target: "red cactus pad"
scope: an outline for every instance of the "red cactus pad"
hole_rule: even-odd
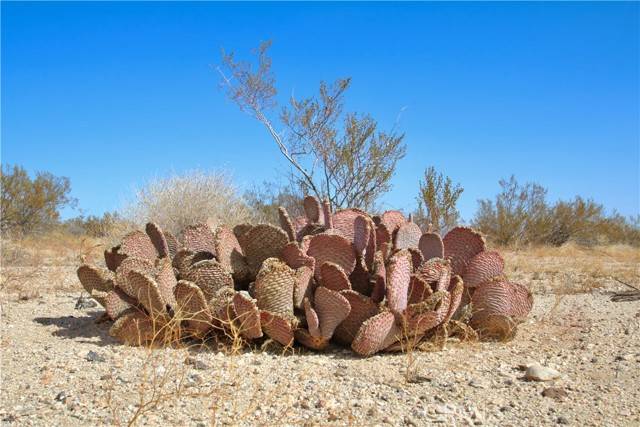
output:
[[[293,340],[294,338],[291,324],[289,320],[275,314],[264,311],[260,311],[260,320],[264,333],[272,339],[284,346],[289,346],[293,344]]]
[[[402,225],[406,223],[407,221],[403,214],[399,211],[395,210],[388,210],[382,214],[381,219],[382,223],[385,224],[390,233],[390,234],[394,234],[398,229]]]
[[[321,274],[320,266],[327,261],[332,262],[340,266],[348,276],[352,272],[355,267],[356,257],[351,242],[339,235],[319,234],[312,237],[309,243],[307,254],[315,259],[316,261],[314,274],[319,281]]]
[[[122,241],[119,252],[128,256],[129,257],[134,257],[146,259],[152,262],[156,259],[157,255],[156,250],[148,235],[141,231],[137,230],[126,235]]]
[[[290,242],[296,241],[296,232],[293,224],[285,208],[281,206],[278,209],[280,227],[286,232]]]
[[[236,319],[233,320],[238,326],[241,335],[247,339],[254,339],[262,337],[262,332],[260,320],[260,313],[255,300],[250,297],[247,292],[241,291],[243,292],[236,292],[233,298],[233,304],[236,315]]]
[[[418,249],[414,248],[408,248],[409,253],[410,252],[412,260],[413,272],[417,271],[424,260],[422,253]]]
[[[418,225],[412,222],[405,222],[400,225],[397,230],[394,243],[396,249],[418,248],[420,239],[422,234],[422,231]]]
[[[164,231],[164,234],[167,244],[170,258],[173,258],[181,246],[181,244],[173,234],[167,231]]]
[[[488,331],[493,335],[491,329],[497,329],[498,334],[502,334],[506,337],[511,330],[501,330],[501,326],[506,322],[516,324],[521,321],[528,315],[532,308],[533,304],[533,296],[527,288],[518,284],[506,281],[495,281],[486,283],[476,289],[473,294],[471,300],[474,312],[471,321],[472,326],[477,329]]]
[[[461,303],[464,290],[463,280],[457,275],[451,279],[448,291],[450,295],[450,305],[448,309],[447,313],[444,319],[443,318],[443,323],[448,322],[453,316],[458,309]]]
[[[356,235],[358,233],[358,238],[362,239],[366,237],[362,235],[362,227],[367,227],[368,223],[368,214],[362,210],[351,208],[340,210],[333,214],[332,218],[333,228],[350,241],[355,243]],[[357,226],[360,229],[356,229]]]
[[[321,275],[322,279],[321,284],[330,290],[339,291],[347,289],[351,289],[351,284],[345,272],[339,265],[332,262],[324,262],[321,267]]]
[[[294,296],[293,300],[295,308],[302,308],[302,302],[305,297],[309,297],[312,293],[313,267],[301,266],[295,270],[295,277]]]
[[[404,313],[404,317],[406,322],[407,332],[413,336],[417,336],[423,334],[429,330],[441,324],[446,317],[450,306],[450,294],[445,291],[439,291],[434,293],[422,302],[408,306]]]
[[[212,315],[202,290],[194,283],[182,280],[177,283],[174,291],[176,302],[176,312],[179,318],[183,323],[186,331],[190,334],[200,338],[204,337],[212,327]]]
[[[375,255],[374,266],[374,271],[373,278],[374,282],[372,291],[371,296],[372,300],[376,302],[381,302],[384,298],[386,294],[386,269],[382,252],[377,251]]]
[[[307,220],[311,223],[318,223],[320,220],[321,207],[320,203],[316,197],[312,196],[306,196],[303,201],[303,206]]]
[[[249,275],[248,266],[241,247],[238,240],[232,230],[224,226],[219,226],[215,233],[215,248],[218,260],[232,275],[237,281],[244,281],[248,279]]]
[[[369,245],[369,240],[371,236],[371,230],[373,226],[373,222],[368,218],[360,215],[355,218],[353,230],[354,229],[353,243],[356,253],[362,256]]]
[[[184,246],[188,249],[194,252],[209,252],[214,255],[216,255],[215,248],[215,237],[213,232],[207,224],[203,223],[187,226],[183,231],[183,236]]]
[[[387,266],[386,295],[387,304],[390,309],[395,312],[401,312],[406,308],[407,304],[408,291],[410,279],[412,273],[411,256],[407,250],[403,250],[393,255],[389,261],[389,265]]]
[[[151,275],[155,275],[155,267],[149,260],[141,258],[131,257],[126,257],[118,267],[115,274],[116,280],[116,285],[131,297],[136,298],[136,290],[130,286],[128,282],[128,275],[130,271],[134,270]]]
[[[448,290],[451,280],[451,267],[447,266],[441,270],[436,286],[436,290],[439,291],[443,291]]]
[[[386,311],[374,316],[364,322],[355,337],[351,345],[352,349],[358,354],[365,356],[371,355],[387,347],[397,340],[401,337],[401,331],[396,324],[394,314],[390,312]]]
[[[350,311],[349,301],[343,296],[339,292],[333,291],[324,287],[318,287],[315,293],[314,304],[317,312],[320,325],[321,334],[325,339],[330,339],[338,325],[347,317]]]
[[[196,284],[201,288],[207,301],[211,301],[218,290],[224,288],[229,288],[233,289],[234,283],[231,275],[220,263],[215,260],[203,260],[195,263],[183,274],[183,278]]]
[[[428,232],[423,234],[420,238],[418,245],[419,250],[422,252],[425,261],[429,260],[433,258],[444,258],[444,245],[441,236],[437,233]]]
[[[128,256],[120,252],[121,246],[119,245],[104,251],[104,257],[107,268],[111,271],[115,272],[119,266],[122,261]]]
[[[137,301],[129,296],[120,289],[116,287],[111,291],[107,295],[104,302],[105,309],[107,314],[112,320],[116,319],[129,309],[133,307],[137,304]]]
[[[313,257],[308,256],[302,248],[295,242],[291,242],[284,246],[282,250],[281,257],[291,268],[296,269],[305,266],[313,268],[315,265],[315,261]]]
[[[145,230],[157,252],[157,256],[161,258],[164,257],[169,257],[170,253],[169,250],[169,246],[166,238],[160,226],[152,222],[146,224]]]
[[[174,275],[174,271],[169,258],[160,258],[156,264],[156,273],[155,278],[161,295],[166,303],[171,307],[175,307],[176,301],[174,295],[174,289],[177,283],[176,276]]]
[[[260,224],[253,227],[244,234],[242,236],[239,241],[242,248],[252,275],[257,274],[263,262],[268,258],[279,257],[283,249],[289,240],[287,235],[281,228],[268,224]]]
[[[315,350],[324,350],[329,344],[329,339],[325,338],[321,336],[313,336],[309,331],[302,329],[298,329],[294,331],[295,339],[301,344],[306,347]]]
[[[128,272],[127,279],[129,285],[135,292],[134,298],[144,307],[152,320],[163,323],[168,321],[169,317],[166,308],[166,303],[159,290],[156,282],[151,276],[135,270]]]
[[[287,318],[292,318],[294,309],[293,300],[294,287],[296,282],[296,276],[295,272],[283,262],[276,258],[269,258],[264,262],[255,282],[255,295],[257,300],[257,304],[260,309]]]
[[[385,224],[381,223],[376,226],[376,245],[379,249],[383,245],[391,242],[392,235],[389,229]]]
[[[443,270],[450,269],[450,262],[440,258],[433,258],[429,260],[422,263],[416,272],[423,280],[429,283],[437,282],[440,278],[442,274]]]
[[[131,309],[127,312],[122,314],[114,323],[110,329],[109,334],[120,341],[128,345],[139,346],[154,342],[159,342],[163,340],[158,329],[154,327],[153,323],[146,314],[136,309]]]
[[[114,286],[115,275],[110,270],[83,263],[77,270],[77,275],[84,289],[90,294],[94,290],[102,292],[108,292],[112,290]]]
[[[310,302],[308,298],[304,298],[304,306],[305,316],[307,323],[307,327],[309,332],[311,336],[316,337],[321,337],[320,325],[318,315],[316,311],[312,307]]]
[[[433,291],[429,284],[420,276],[412,273],[409,284],[408,297],[408,305],[419,303],[423,301],[431,295]]]
[[[339,293],[347,299],[351,308],[349,314],[335,330],[334,336],[337,341],[345,345],[350,345],[364,322],[368,319],[378,314],[379,310],[377,305],[372,299],[353,290],[346,290]]]
[[[455,227],[445,235],[443,241],[445,258],[450,259],[452,263],[453,273],[463,277],[472,258],[485,249],[485,240],[479,233],[468,227]]]
[[[464,275],[464,281],[466,286],[472,288],[480,285],[490,280],[503,274],[504,266],[504,261],[501,255],[496,251],[482,251],[472,258]]]

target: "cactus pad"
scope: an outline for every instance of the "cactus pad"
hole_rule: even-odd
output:
[[[307,219],[309,223],[319,223],[320,221],[321,207],[320,203],[316,197],[312,196],[306,196],[303,201],[303,206],[305,213]]]
[[[258,273],[263,263],[267,258],[278,257],[289,240],[287,234],[280,228],[267,224],[260,224],[253,227],[244,234],[242,236],[239,241],[245,255],[249,269],[253,277]]]
[[[161,228],[156,224],[151,222],[146,224],[145,231],[151,241],[152,245],[155,247],[157,255],[160,258],[169,256],[169,248],[167,240]]]
[[[321,284],[328,289],[336,291],[351,289],[351,284],[344,270],[339,265],[332,262],[324,262],[321,267],[321,278],[322,276]]]
[[[284,346],[289,346],[293,344],[293,339],[294,339],[292,326],[290,321],[278,315],[264,311],[260,311],[260,319],[262,328],[265,334],[275,341]]]
[[[293,294],[296,281],[295,271],[277,258],[269,258],[264,262],[255,282],[255,295],[257,300],[257,304],[260,309],[282,317],[286,319],[293,317]]]
[[[482,251],[472,258],[469,264],[466,272],[464,276],[465,285],[472,288],[489,281],[495,277],[501,276],[503,274],[504,266],[504,261],[500,254],[496,251]]]
[[[479,233],[468,227],[455,227],[445,235],[443,241],[445,258],[451,259],[453,273],[463,277],[472,258],[485,249],[485,240]]]
[[[369,356],[387,347],[399,339],[401,335],[401,331],[396,324],[394,314],[388,311],[377,314],[364,322],[352,342],[351,347],[357,354],[364,356]]]
[[[77,270],[77,275],[84,289],[90,294],[95,290],[101,292],[108,292],[113,289],[115,276],[112,271],[83,263]]]
[[[395,254],[391,258],[387,267],[386,296],[386,301],[389,308],[395,312],[401,312],[406,308],[410,277],[412,273],[411,256],[407,250],[403,250]]]
[[[437,233],[428,232],[423,234],[420,238],[418,245],[419,250],[422,252],[425,261],[429,260],[433,258],[444,258],[444,245],[441,236]]]
[[[213,232],[207,224],[203,223],[187,226],[183,231],[183,243],[186,248],[194,252],[208,252],[216,256],[215,247],[215,237]]]
[[[263,335],[260,322],[260,313],[255,300],[250,297],[248,293],[244,292],[236,292],[233,298],[234,309],[236,316],[235,322],[236,322],[241,335],[246,339],[254,339],[259,338]]]
[[[320,325],[318,315],[316,311],[312,307],[310,302],[308,298],[305,298],[303,303],[304,307],[305,316],[307,323],[307,328],[310,335],[314,337],[321,337]]]
[[[335,330],[334,336],[337,341],[345,345],[350,345],[364,322],[368,319],[378,314],[379,310],[377,305],[372,299],[353,290],[347,290],[339,292],[349,302],[350,308],[349,314]]]
[[[233,278],[238,281],[243,281],[247,280],[249,276],[249,272],[247,263],[238,240],[232,231],[228,228],[224,226],[219,226],[215,233],[215,248],[218,260],[228,271],[232,273]]]
[[[319,234],[312,237],[309,243],[309,247],[306,254],[316,259],[314,275],[319,281],[321,277],[321,273],[320,266],[326,262],[332,262],[340,266],[347,275],[351,274],[355,266],[356,258],[351,243],[345,238],[339,235]]]
[[[215,260],[205,260],[194,263],[185,273],[183,279],[195,283],[202,290],[207,301],[211,301],[219,289],[226,288],[233,289],[234,284],[231,274],[219,263]]]
[[[510,336],[514,325],[526,317],[532,309],[533,303],[533,296],[524,286],[506,281],[495,281],[484,284],[476,289],[472,296],[473,315],[471,321],[473,327],[480,330],[485,335],[501,335],[506,338]]]
[[[279,207],[278,210],[280,227],[287,233],[290,242],[296,242],[296,232],[293,224],[288,214],[288,213],[284,207]]]
[[[318,287],[315,293],[314,304],[319,320],[321,334],[325,339],[330,339],[338,325],[347,317],[350,311],[350,305],[348,300],[338,292],[322,287]]]
[[[400,225],[397,230],[394,241],[395,248],[398,249],[418,248],[419,241],[422,235],[422,231],[418,225],[412,222],[405,222]]]
[[[205,336],[212,326],[212,315],[202,290],[194,283],[182,280],[176,284],[175,291],[176,307],[179,314],[179,319],[183,322],[185,331],[189,334],[201,338]]]
[[[120,247],[119,252],[128,256],[129,257],[135,257],[149,260],[153,262],[157,256],[156,250],[151,240],[147,234],[141,231],[137,230],[126,235],[123,239]]]

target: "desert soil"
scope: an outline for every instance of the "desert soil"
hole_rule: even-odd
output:
[[[109,323],[97,323],[103,310],[97,308],[75,309],[80,290],[72,265],[55,269],[55,281],[65,281],[65,286],[41,292],[9,291],[2,294],[1,383],[0,418],[2,425],[172,425],[191,426],[230,425],[496,425],[640,425],[640,302],[610,302],[610,291],[625,289],[610,276],[623,277],[638,284],[638,266],[636,256],[629,261],[596,266],[602,273],[566,273],[570,260],[558,261],[556,267],[531,267],[533,255],[526,255],[527,267],[511,269],[511,274],[533,289],[536,303],[533,312],[510,342],[450,342],[434,351],[405,354],[382,354],[359,359],[347,350],[335,347],[322,354],[297,349],[284,355],[277,348],[243,350],[236,354],[199,347],[148,350],[123,346],[108,336]],[[525,381],[523,369],[534,362],[558,370],[561,377],[547,382]],[[48,272],[34,280],[47,290]],[[518,262],[518,254],[507,257],[507,262]]]

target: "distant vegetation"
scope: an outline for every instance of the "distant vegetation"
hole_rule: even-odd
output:
[[[576,196],[573,200],[550,203],[546,200],[547,189],[536,183],[520,184],[512,175],[509,180],[501,180],[499,184],[501,189],[494,200],[488,199],[479,200],[479,206],[472,224],[497,244],[506,245],[521,245],[526,244],[559,246],[569,241],[585,245],[620,243],[640,245],[640,216],[630,220],[615,212],[608,215],[604,206],[592,200]]]
[[[121,234],[128,229],[139,227],[147,221],[155,221],[168,231],[177,232],[190,223],[207,222],[214,227],[221,222],[232,225],[244,222],[263,222],[278,223],[277,206],[285,206],[293,216],[302,215],[300,196],[293,189],[272,184],[263,184],[240,195],[227,173],[193,171],[182,174],[150,180],[136,192],[127,206],[119,212],[106,213],[101,216],[80,216],[61,222],[60,209],[78,203],[70,196],[71,186],[69,179],[41,171],[32,179],[22,167],[2,165],[2,237],[18,237],[58,229],[74,234],[101,238]],[[492,243],[505,246],[540,245],[560,246],[570,241],[585,246],[619,243],[640,246],[640,217],[627,218],[615,212],[609,214],[602,204],[577,196],[573,200],[552,202],[547,201],[547,189],[536,183],[521,184],[513,177],[499,182],[500,190],[494,199],[479,199],[478,209],[470,224],[486,235]],[[430,166],[419,183],[418,208],[413,214],[414,221],[425,230],[430,226],[443,234],[461,221],[456,203],[464,189],[456,183]]]

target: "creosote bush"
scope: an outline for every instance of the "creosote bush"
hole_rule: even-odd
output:
[[[503,180],[499,182],[501,190],[494,200],[486,199],[480,200],[478,210],[472,224],[492,241],[500,245],[519,245],[526,244],[559,246],[570,241],[585,245],[621,243],[640,246],[640,218],[628,219],[617,213],[607,214],[603,205],[591,200],[576,196],[573,200],[550,203],[546,200],[547,189],[536,183],[519,184],[513,175],[509,180]]]
[[[179,174],[151,179],[140,188],[136,190],[133,200],[127,205],[123,211],[124,218],[139,227],[148,222],[155,222],[165,230],[177,235],[189,225],[202,222],[210,224],[214,228],[222,222],[232,225],[249,221],[253,218],[251,213],[234,186],[229,174],[221,171],[209,171],[193,170]]]
[[[500,254],[487,248],[483,237],[471,228],[455,227],[442,238],[437,233],[426,232],[397,210],[372,216],[361,210],[349,208],[332,212],[328,199],[321,203],[312,195],[303,200],[304,215],[291,217],[285,208],[279,208],[279,227],[267,224],[210,227],[204,223],[189,224],[179,233],[166,232],[157,223],[148,223],[143,231],[133,231],[125,235],[120,244],[104,252],[106,269],[88,264],[81,265],[77,271],[81,284],[106,310],[106,315],[114,321],[109,334],[130,345],[165,345],[187,337],[205,341],[239,336],[246,342],[266,343],[270,340],[286,348],[297,344],[321,352],[333,344],[348,346],[359,355],[366,356],[382,351],[407,351],[409,341],[412,349],[454,335],[511,338],[532,307],[533,297],[526,287],[509,281],[504,275],[504,262]]]

